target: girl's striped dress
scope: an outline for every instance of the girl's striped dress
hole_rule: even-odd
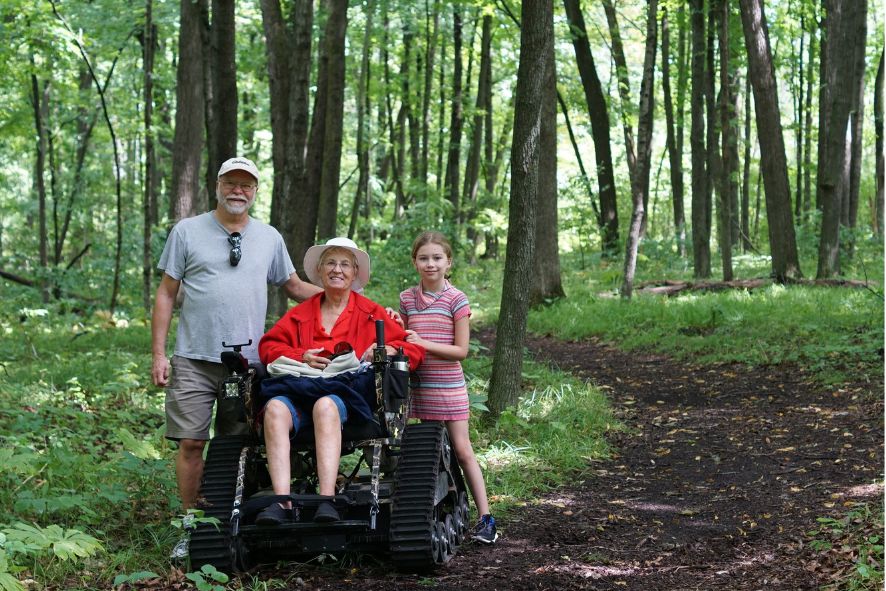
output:
[[[444,360],[428,352],[418,369],[419,385],[414,389],[411,413],[412,417],[427,420],[467,420],[469,416],[469,402],[464,376],[460,362]],[[423,292],[420,285],[403,291],[400,295],[400,313],[406,317],[408,329],[415,331],[425,340],[448,345],[454,344],[454,325],[456,321],[471,314],[466,295],[446,281],[443,290],[438,293]]]

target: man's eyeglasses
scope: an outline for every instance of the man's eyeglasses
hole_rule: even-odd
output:
[[[239,232],[234,232],[228,236],[228,241],[232,247],[229,256],[229,261],[232,266],[237,266],[242,257],[241,243],[242,237]]]
[[[253,183],[237,183],[224,180],[219,182],[225,191],[233,191],[233,189],[239,187],[243,193],[250,193],[254,191],[257,187],[257,185]]]
[[[343,261],[327,260],[324,264],[325,268],[329,271],[334,271],[336,267],[340,267],[341,271],[346,273],[350,271],[353,265],[349,261],[345,260]]]

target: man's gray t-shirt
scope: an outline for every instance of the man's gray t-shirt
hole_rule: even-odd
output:
[[[175,280],[180,280],[183,299],[175,346],[175,355],[192,359],[219,362],[222,343],[241,344],[252,340],[252,345],[242,347],[242,353],[250,362],[258,361],[257,346],[264,331],[267,308],[267,284],[282,285],[295,271],[281,235],[274,228],[251,217],[241,234],[242,257],[237,267],[229,263],[231,245],[228,240],[229,234],[211,211],[195,217],[183,219],[175,225],[168,238],[157,267]]]

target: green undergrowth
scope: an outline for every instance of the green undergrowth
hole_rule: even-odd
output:
[[[164,438],[163,393],[149,384],[150,332],[145,323],[120,315],[69,313],[60,304],[41,308],[6,304],[0,308],[0,332],[5,346],[0,351],[0,590],[87,589],[131,585],[153,577],[176,577],[167,557],[179,534],[170,524],[179,511],[173,465],[174,450]],[[521,405],[492,425],[482,419],[491,361],[476,344],[465,368],[470,381],[476,418],[471,421],[472,440],[486,475],[491,503],[496,514],[506,516],[509,508],[581,475],[590,461],[606,455],[605,431],[616,427],[602,394],[578,380],[535,364],[525,365],[526,387]],[[239,589],[248,583],[235,580],[224,585],[211,574],[195,571],[189,581],[198,585],[198,579],[213,588]]]
[[[567,341],[597,336],[626,350],[639,349],[652,350],[699,363],[722,362],[739,362],[753,365],[796,364],[827,383],[871,381],[882,372],[883,323],[883,295],[864,289],[843,287],[771,286],[751,291],[739,290],[668,297],[659,295],[636,294],[632,300],[624,301],[616,297],[602,296],[592,288],[576,284],[569,291],[569,297],[530,314],[528,326],[531,332],[554,335]]]
[[[505,411],[494,424],[486,425],[483,415],[474,412],[471,436],[486,479],[493,511],[506,511],[516,504],[532,499],[538,494],[579,479],[591,463],[608,456],[609,450],[604,434],[621,427],[612,416],[608,401],[598,389],[570,375],[527,360],[523,369],[524,379],[523,394],[516,408]],[[469,381],[469,390],[482,399],[487,388],[491,362],[490,357],[475,357],[465,362],[465,371]]]

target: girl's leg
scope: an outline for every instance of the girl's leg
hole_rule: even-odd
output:
[[[452,446],[458,459],[480,516],[490,514],[484,479],[481,469],[472,448],[469,436],[468,420],[457,420],[455,421],[445,421]]]

